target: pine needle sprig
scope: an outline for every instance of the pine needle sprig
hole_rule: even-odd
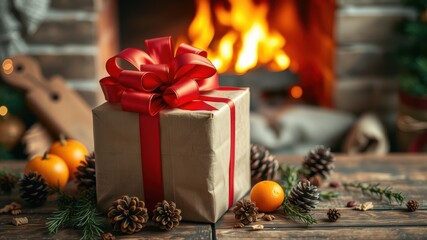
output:
[[[95,236],[100,236],[103,232],[101,226],[100,220],[96,208],[96,192],[93,190],[88,190],[83,197],[76,202],[75,218],[75,226],[83,230],[83,235],[81,239],[91,239]]]
[[[345,183],[342,185],[346,188],[353,188],[360,189],[364,195],[369,195],[378,197],[381,201],[382,200],[384,196],[388,201],[391,204],[393,200],[397,202],[401,206],[406,198],[401,192],[394,192],[391,187],[387,187],[383,188],[379,187],[380,184],[373,184],[358,182],[355,183]]]
[[[309,225],[317,223],[317,220],[310,214],[306,212],[305,212],[297,206],[290,204],[286,199],[283,204],[283,209],[285,213],[285,215],[289,217],[295,221],[298,221],[306,225]]]
[[[304,175],[303,170],[299,167],[291,166],[283,164],[284,165],[280,165],[280,170],[282,177],[281,182],[282,180],[282,186],[283,186],[285,190],[285,194],[288,195],[289,191],[296,185],[297,185],[300,180],[300,177]]]
[[[54,213],[52,218],[48,218],[47,226],[49,233],[57,233],[59,229],[70,227],[82,230],[83,234],[82,239],[93,239],[102,234],[101,223],[99,216],[100,215],[96,209],[96,191],[93,189],[83,192],[81,198],[76,198],[68,194],[57,188],[51,190],[59,195],[57,201],[59,210]]]
[[[285,196],[289,196],[289,192],[299,183],[301,176],[305,176],[303,171],[300,167],[290,166],[284,164],[280,166],[281,178],[282,187],[284,188],[285,192]],[[313,215],[305,211],[299,207],[291,204],[286,198],[282,205],[285,215],[289,217],[296,222],[300,222],[306,225],[316,224],[317,222]]]
[[[66,208],[54,212],[52,217],[50,218],[48,218],[48,220],[46,223],[49,233],[55,234],[56,233],[60,230],[58,229],[64,228],[70,222],[71,218],[71,208]]]
[[[320,200],[322,201],[327,200],[331,200],[331,199],[339,197],[341,195],[337,192],[331,191],[327,192],[320,192],[319,197]]]

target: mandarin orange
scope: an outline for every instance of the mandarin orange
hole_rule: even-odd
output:
[[[250,192],[250,196],[251,200],[255,202],[257,207],[258,207],[260,212],[271,212],[275,210],[280,207],[284,200],[285,194],[283,189],[277,182],[273,181],[265,180],[267,181],[262,181],[254,185]]]

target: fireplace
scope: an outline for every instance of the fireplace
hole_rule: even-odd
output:
[[[196,0],[174,1],[161,0],[157,1],[119,1],[120,43],[122,49],[128,47],[144,48],[144,40],[150,38],[171,35],[178,44],[184,42],[208,51],[208,57],[217,68],[220,74],[221,85],[248,86],[252,90],[251,108],[256,109],[263,104],[281,105],[291,102],[301,102],[328,107],[332,106],[334,75],[333,65],[334,61],[334,22],[335,0],[212,0]]]

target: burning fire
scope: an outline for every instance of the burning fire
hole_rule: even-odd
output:
[[[287,69],[290,63],[290,59],[283,49],[286,42],[280,33],[269,28],[267,17],[269,7],[267,2],[263,1],[256,5],[252,0],[228,0],[231,8],[227,9],[222,5],[218,4],[214,6],[214,17],[211,16],[211,6],[209,0],[195,0],[196,4],[196,13],[194,18],[188,29],[188,37],[191,45],[203,49],[208,49],[208,57],[216,67],[220,73],[231,71],[239,74],[243,74],[259,65],[267,66],[271,71],[281,71]],[[214,27],[215,23],[222,27],[227,29],[225,33],[218,37]],[[213,18],[217,22],[212,22]]]

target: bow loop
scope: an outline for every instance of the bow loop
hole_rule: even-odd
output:
[[[195,81],[191,81],[191,80],[186,82],[182,81],[178,82],[171,86],[166,89],[163,94],[163,98],[164,100],[169,106],[174,107],[178,107],[182,105],[191,101],[199,98],[199,90],[198,85]]]
[[[127,48],[115,56],[106,61],[106,69],[110,76],[117,79],[122,71],[124,70],[119,66],[117,61],[121,59],[129,63],[137,69],[139,69],[142,64],[153,64],[154,62],[153,60],[148,54],[141,50],[133,48]]]
[[[216,70],[212,63],[206,58],[207,52],[182,43],[177,50],[176,56],[174,56],[172,37],[163,37],[161,38],[149,39],[145,41],[146,48],[146,52],[138,49],[130,48],[124,50],[117,55],[109,59],[106,64],[107,72],[111,75],[99,81],[107,101],[114,103],[121,102],[122,110],[156,115],[159,111],[167,106],[174,107],[189,106],[188,104],[198,99],[201,92],[215,90],[218,86],[218,75]],[[129,63],[136,69],[132,70],[125,70],[120,67],[118,61],[120,59]]]
[[[146,50],[149,56],[158,64],[166,64],[170,63],[173,59],[174,58],[174,54],[172,38],[170,36],[168,37],[164,37],[149,39],[145,40],[145,42]]]
[[[177,50],[176,55],[178,56],[182,54],[189,53],[190,53],[194,54],[199,55],[205,58],[207,57],[207,52],[203,50],[199,49],[187,44],[183,43],[182,45],[181,43]]]
[[[177,56],[172,63],[171,68],[174,73],[174,77],[177,81],[189,79],[203,79],[207,78],[216,74],[216,69],[211,67],[212,63],[208,59],[199,55],[189,53],[185,53]]]
[[[144,64],[140,66],[140,71],[151,72],[156,75],[164,82],[166,83],[170,77],[169,76],[169,65],[167,64]]]
[[[122,100],[121,101],[123,110],[126,111],[133,112],[146,113],[152,116],[156,115],[164,107],[164,103],[160,94],[152,93],[139,92],[133,91],[125,91],[122,96]]]
[[[107,101],[113,103],[118,103],[121,101],[121,97],[125,89],[125,88],[113,78],[111,77],[106,77],[100,80],[100,82],[101,88]]]
[[[143,72],[125,70],[120,73],[119,78],[119,82],[125,87],[130,88],[137,91],[148,92],[152,92],[161,86],[162,86],[162,80],[155,74],[151,72]]]

